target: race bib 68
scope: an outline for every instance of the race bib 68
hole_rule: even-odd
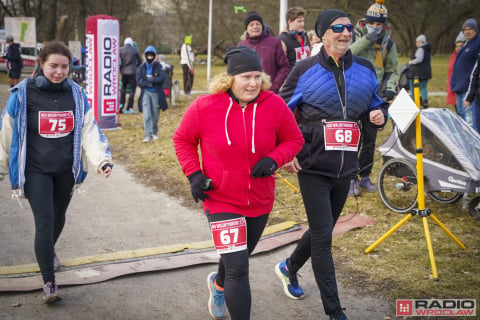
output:
[[[360,138],[360,130],[356,122],[344,121],[333,121],[325,123],[324,128],[325,150],[333,150],[354,151],[358,151],[358,146]]]

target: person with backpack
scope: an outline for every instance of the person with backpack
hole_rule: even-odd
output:
[[[398,69],[398,57],[396,45],[390,36],[387,29],[387,9],[383,4],[383,0],[377,0],[375,4],[371,5],[367,11],[366,16],[358,21],[354,30],[354,40],[350,48],[353,54],[363,57],[370,61],[374,65],[379,85],[379,90],[378,95],[388,102],[392,101],[395,96],[398,78],[397,67]],[[361,148],[359,154],[359,182],[355,176],[351,181],[349,195],[356,196],[360,196],[361,192],[358,187],[360,187],[368,192],[374,192],[378,189],[372,182],[370,178],[374,160],[375,143],[377,134],[377,128],[368,125],[369,118],[362,119],[361,138]]]

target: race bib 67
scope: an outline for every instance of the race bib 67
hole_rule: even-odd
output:
[[[243,250],[247,249],[247,244],[246,221],[244,217],[240,217],[240,218],[215,222],[211,222],[210,224],[213,240],[218,253],[220,254],[225,253],[229,253]]]
[[[39,111],[39,133],[41,137],[48,138],[57,138],[66,136],[72,132],[74,128],[74,116],[73,111],[55,112],[57,111]]]

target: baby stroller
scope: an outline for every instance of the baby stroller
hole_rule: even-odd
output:
[[[480,193],[480,135],[458,116],[447,109],[432,108],[421,110],[424,182],[425,193],[432,199],[441,203],[453,203],[464,197],[464,207],[466,209],[467,193]],[[413,123],[404,135],[395,126],[393,132],[382,145],[378,148],[383,157],[384,164],[379,172],[378,185],[379,193],[383,202],[389,209],[401,213],[409,213],[417,204],[416,145],[416,137],[415,126]],[[480,195],[470,201],[469,212],[475,219],[480,220]]]

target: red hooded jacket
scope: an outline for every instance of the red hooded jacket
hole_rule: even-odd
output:
[[[223,212],[236,213],[249,217],[255,217],[269,213],[273,208],[275,187],[275,177],[270,177],[253,179],[250,174],[253,167],[261,158],[269,155],[280,167],[291,161],[302,148],[304,141],[293,115],[281,97],[269,91],[261,91],[256,101],[249,103],[244,109],[226,93],[202,96],[193,101],[186,111],[173,137],[176,153],[183,172],[187,176],[199,170],[212,180],[213,190],[207,192],[210,198],[203,203],[205,213],[210,214]],[[202,170],[198,153],[199,143],[201,152]]]

